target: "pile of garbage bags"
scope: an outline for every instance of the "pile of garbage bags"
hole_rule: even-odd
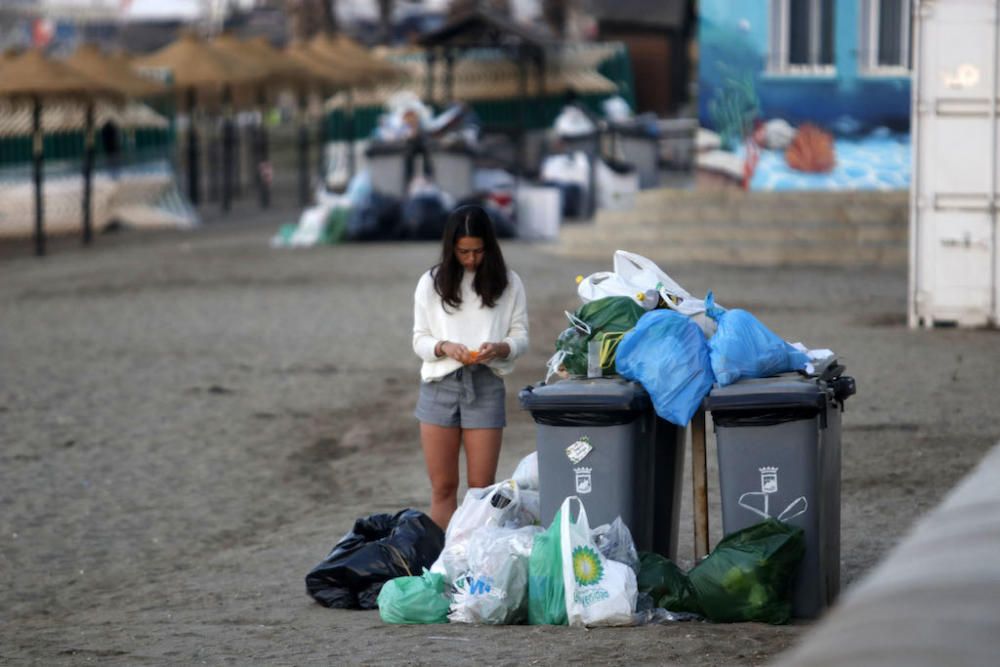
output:
[[[636,606],[639,558],[627,527],[620,518],[611,524],[590,529],[585,508],[576,496],[567,499],[547,530],[539,525],[537,455],[524,458],[511,478],[484,489],[469,489],[449,524],[441,554],[426,571],[392,579],[382,587],[377,600],[381,618],[388,623],[554,624],[582,626],[633,625]]]
[[[583,304],[573,313],[566,312],[569,327],[556,338],[554,355],[549,359],[546,383],[554,374],[563,377],[597,377],[616,374],[644,385],[660,418],[685,427],[715,383],[723,387],[745,378],[761,378],[794,371],[813,372],[813,362],[832,357],[830,350],[811,351],[800,344],[788,344],[745,309],[727,309],[716,303],[711,291],[702,299],[695,298],[648,258],[619,249],[614,253],[614,270],[578,278],[578,294]]]
[[[483,489],[469,489],[444,533],[427,515],[412,509],[360,518],[323,561],[306,574],[306,592],[323,606],[348,609],[378,609],[383,622],[395,624],[428,624],[437,623],[565,625],[583,627],[638,625],[689,620],[787,622],[790,614],[790,585],[806,546],[802,530],[770,519],[727,536],[707,558],[686,574],[662,555],[637,552],[629,528],[619,516],[613,522],[591,528],[584,503],[576,496],[566,497],[547,529],[539,524],[537,455],[533,453],[521,461],[511,478]]]

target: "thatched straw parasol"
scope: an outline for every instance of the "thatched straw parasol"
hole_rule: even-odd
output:
[[[166,93],[168,89],[165,85],[140,75],[128,64],[121,59],[104,54],[96,45],[87,44],[79,46],[76,51],[63,62],[91,79],[121,91],[130,97],[149,97]]]
[[[321,95],[325,95],[337,89],[346,90],[357,84],[358,78],[346,69],[317,52],[310,44],[295,40],[284,50],[287,57],[311,74],[316,81]],[[305,126],[306,89],[302,87],[299,94],[300,106],[299,149],[299,186],[300,202],[304,204],[308,201],[308,182],[305,176],[307,167],[309,144],[308,133]],[[318,162],[322,163],[325,144],[325,118],[321,110],[318,128],[321,144]]]
[[[214,49],[259,71],[261,76],[250,91],[248,87],[242,87],[237,90],[237,97],[247,97],[247,93],[251,93],[251,98],[244,101],[247,106],[256,105],[261,112],[261,122],[254,130],[252,138],[254,169],[254,178],[258,193],[260,206],[265,209],[270,204],[270,185],[269,140],[267,128],[264,122],[264,112],[270,92],[286,88],[300,89],[315,84],[318,78],[296,61],[272,46],[264,36],[250,40],[240,40],[229,32],[212,39],[211,45]]]
[[[300,41],[292,41],[284,51],[285,55],[298,66],[303,68],[317,82],[328,88],[345,88],[355,84],[355,77],[348,71],[316,51],[311,44]]]
[[[31,51],[3,63],[0,79],[0,97],[9,99],[26,98],[31,100],[33,108],[33,146],[36,220],[35,225],[35,253],[40,256],[45,254],[44,212],[43,199],[43,134],[41,124],[42,105],[44,100],[56,98],[79,98],[89,101],[101,97],[120,98],[122,93],[113,87],[82,74],[63,63],[47,59],[43,54],[37,51]]]
[[[349,173],[354,174],[353,110],[355,90],[363,90],[400,81],[405,76],[406,71],[376,57],[368,50],[347,37],[339,34],[320,33],[311,40],[308,45],[310,51],[321,59],[326,66],[334,68],[348,80],[350,86],[345,92],[347,103]]]
[[[171,72],[174,84],[178,89],[186,91],[190,122],[188,134],[189,194],[193,203],[198,204],[200,199],[198,162],[199,158],[198,138],[194,120],[194,112],[197,102],[197,90],[222,90],[223,102],[227,107],[231,100],[234,86],[251,84],[264,78],[265,73],[245,60],[238,59],[216,49],[190,32],[185,32],[175,41],[155,53],[137,58],[133,62],[133,66],[166,69]],[[235,138],[231,120],[227,118],[223,125],[223,170],[222,207],[224,211],[229,210],[231,190],[233,145]]]
[[[190,32],[185,32],[174,42],[151,54],[138,57],[133,60],[133,66],[169,69],[172,73],[174,85],[181,89],[202,88],[216,88],[240,84],[248,84],[263,77],[261,71],[250,66],[244,61],[216,49]]]
[[[344,36],[335,36],[322,33],[315,36],[309,43],[311,50],[332,65],[345,73],[352,81],[352,85],[360,87],[377,85],[401,78],[402,72],[393,65],[373,56],[368,50]]]
[[[141,76],[134,71],[130,66],[103,54],[96,45],[81,45],[65,62],[70,67],[97,82],[120,91],[130,97],[147,97],[165,93],[167,89],[164,85]],[[88,101],[86,109],[85,131],[85,145],[83,167],[83,240],[85,244],[91,242],[92,232],[92,209],[91,205],[92,177],[94,158],[94,101]]]

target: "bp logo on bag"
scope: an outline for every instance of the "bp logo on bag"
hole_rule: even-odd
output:
[[[573,574],[578,584],[582,586],[594,585],[600,582],[604,574],[604,570],[599,556],[593,549],[588,546],[578,546],[573,551],[572,559],[573,565]]]

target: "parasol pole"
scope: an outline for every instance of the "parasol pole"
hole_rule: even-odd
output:
[[[232,94],[231,87],[227,84],[223,90],[222,150],[222,174],[221,211],[226,212],[230,211],[233,192],[234,162],[234,127],[232,119]]]
[[[92,182],[95,148],[94,123],[95,105],[93,99],[88,99],[86,104],[85,117],[83,167],[83,210],[82,241],[83,245],[90,245],[92,238]]]
[[[328,135],[326,122],[327,116],[325,109],[325,105],[323,101],[326,96],[325,90],[321,89],[320,96],[319,121],[317,127],[317,139],[318,143],[317,158],[317,172],[321,183],[326,183],[326,148]]]
[[[256,155],[255,168],[258,190],[259,204],[262,209],[270,207],[270,190],[271,180],[269,158],[269,140],[267,124],[267,112],[268,108],[266,90],[260,86],[258,93],[258,103],[260,110],[260,122],[256,129],[254,140],[254,151]]]
[[[199,143],[195,117],[196,95],[195,87],[191,86],[187,92],[188,124],[188,174],[189,196],[191,201],[195,206],[199,206],[200,198],[199,148]]]
[[[348,162],[349,178],[353,179],[356,169],[355,146],[355,122],[354,93],[353,88],[348,88],[346,95],[346,127],[348,151]]]
[[[299,97],[298,150],[299,196],[299,202],[301,206],[305,206],[309,204],[308,153],[309,135],[306,123],[306,109],[307,103],[306,96],[306,92],[302,90]]]
[[[46,241],[44,227],[43,181],[44,151],[44,139],[41,120],[42,104],[40,95],[33,95],[32,99],[33,107],[32,115],[33,121],[33,173],[35,192],[35,254],[40,257],[45,255],[46,249]]]

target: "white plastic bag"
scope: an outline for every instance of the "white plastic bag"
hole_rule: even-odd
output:
[[[512,478],[522,490],[526,489],[535,490],[539,489],[537,451],[535,451],[521,459],[512,474]]]
[[[585,302],[608,296],[629,296],[648,309],[655,308],[660,299],[667,307],[691,318],[700,327],[707,337],[711,336],[716,328],[715,322],[705,314],[705,301],[694,297],[654,263],[643,255],[616,249],[613,261],[613,272],[598,272],[583,280],[578,287],[578,295]]]
[[[527,621],[528,582],[528,567],[534,536],[542,530],[539,526],[530,526],[516,529],[488,526],[478,529],[472,536],[468,545],[468,571],[454,583],[456,590],[448,618],[453,622],[492,624],[516,624]]]
[[[590,165],[588,156],[582,150],[571,153],[550,155],[543,160],[541,170],[541,180],[553,183],[567,183],[580,185],[586,191],[589,187],[589,175]]]
[[[578,107],[571,105],[564,107],[554,122],[553,126],[556,133],[559,137],[571,138],[583,136],[593,133],[596,129],[594,124],[583,110]]]
[[[624,296],[632,298],[649,311],[657,306],[659,296],[658,292],[653,288],[642,290],[626,282],[614,272],[605,271],[592,274],[581,281],[578,286],[578,295],[584,303],[612,296]]]
[[[523,510],[520,489],[514,480],[507,480],[483,489],[473,488],[468,490],[461,504],[451,518],[445,534],[445,545],[439,557],[431,567],[431,571],[444,575],[447,582],[453,582],[467,571],[468,560],[468,542],[475,531],[483,526],[518,527],[532,523],[531,518]]]
[[[560,540],[568,624],[572,626],[603,626],[632,625],[637,596],[636,574],[625,564],[605,558],[592,540],[586,510],[578,497],[572,496],[564,500],[560,513]],[[580,508],[576,523],[571,521],[571,508],[574,500]]]
[[[540,523],[540,491],[532,489],[525,489],[520,491],[520,497],[521,505],[517,519],[521,526],[530,525],[535,525]]]
[[[609,210],[630,210],[635,208],[640,181],[638,172],[633,169],[626,171],[616,171],[601,159],[596,162],[595,181],[597,204],[599,208]]]
[[[704,301],[696,299],[654,263],[642,255],[622,250],[615,250],[613,265],[614,273],[618,275],[622,281],[640,290],[655,289],[670,308],[687,315],[692,315],[705,310]]]

